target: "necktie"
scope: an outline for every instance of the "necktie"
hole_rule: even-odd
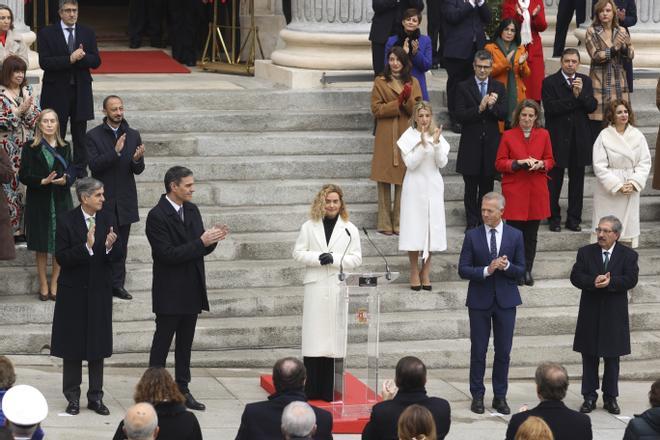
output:
[[[480,93],[482,98],[486,96],[486,83],[487,82],[483,81],[481,82],[480,83]]]
[[[575,78],[572,76],[568,78],[569,86],[571,89]]]
[[[88,217],[87,220],[88,230],[92,228],[94,226],[95,222],[95,221],[94,217]]]
[[[606,273],[609,262],[609,254],[611,254],[607,251],[603,252],[604,257],[603,262],[603,273]]]
[[[67,44],[69,52],[70,53],[74,52],[75,50],[74,32],[74,28],[72,27],[68,27],[65,29],[69,32],[67,40]]]
[[[184,222],[184,220],[183,207],[180,207],[177,212],[182,222]]]
[[[491,234],[490,241],[490,253],[491,259],[496,259],[497,257],[497,252],[496,233],[496,229],[490,229],[490,236]]]

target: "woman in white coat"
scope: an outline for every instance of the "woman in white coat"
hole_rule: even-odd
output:
[[[628,102],[624,100],[613,100],[608,107],[608,127],[601,131],[593,146],[593,169],[599,183],[594,187],[592,224],[594,228],[598,225],[599,219],[607,215],[614,215],[621,220],[623,227],[620,237],[620,241],[629,243],[633,248],[637,247],[640,233],[640,193],[645,186],[651,168],[651,158],[645,135],[634,126],[634,115]],[[592,232],[592,242],[596,241],[595,232]]]
[[[344,330],[336,328],[337,303],[339,292],[339,267],[343,257],[343,267],[346,272],[361,265],[362,261],[360,239],[358,229],[348,221],[348,212],[343,199],[343,192],[339,186],[327,183],[320,190],[313,201],[310,212],[310,219],[304,223],[295,244],[293,258],[297,261],[305,264],[302,339],[302,354],[307,373],[305,391],[309,399],[333,400],[334,362],[336,358],[344,358],[346,349],[345,338],[338,338],[337,335],[346,334]]]
[[[444,181],[438,169],[447,165],[450,146],[441,134],[441,128],[436,127],[433,121],[431,105],[425,101],[419,101],[414,108],[411,127],[406,130],[397,142],[407,169],[402,188],[400,223],[399,250],[408,251],[411,269],[410,284],[412,290],[431,290],[430,274],[431,266],[431,252],[443,251],[447,248],[444,200]],[[421,250],[424,262],[420,273],[418,265],[418,258]]]

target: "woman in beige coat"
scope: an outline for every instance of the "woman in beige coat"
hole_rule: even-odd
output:
[[[391,48],[387,55],[388,64],[385,68],[383,74],[375,79],[372,92],[371,105],[372,112],[376,120],[376,128],[371,173],[370,178],[378,183],[378,213],[377,230],[386,235],[399,234],[399,219],[401,188],[406,168],[401,156],[396,142],[409,126],[415,102],[421,99],[422,95],[418,81],[410,74],[411,66],[408,56],[401,47],[396,46]],[[391,184],[395,184],[394,207],[391,202]]]
[[[27,45],[23,40],[21,35],[13,32],[14,26],[14,14],[8,6],[0,4],[0,64],[1,66],[5,58],[11,55],[19,56],[29,67],[28,50]]]

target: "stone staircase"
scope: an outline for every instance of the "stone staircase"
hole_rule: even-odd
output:
[[[369,181],[372,117],[368,109],[370,89],[366,86],[312,91],[259,89],[228,91],[117,91],[124,99],[129,124],[141,131],[147,152],[147,169],[137,180],[142,222],[134,225],[129,246],[127,288],[134,296],[134,301],[114,301],[114,353],[110,365],[146,366],[154,325],[151,309],[151,254],[144,232],[144,218],[162,192],[162,177],[168,166],[185,165],[193,169],[197,183],[195,197],[207,225],[220,222],[229,224],[232,233],[206,260],[211,312],[202,314],[198,323],[192,362],[195,366],[270,367],[278,356],[299,354],[304,269],[291,259],[291,251],[300,226],[306,218],[310,201],[323,182],[335,182],[343,186],[351,217],[356,226],[374,229],[377,197],[374,183]],[[469,365],[469,324],[464,304],[467,284],[457,275],[457,262],[463,236],[462,178],[454,172],[458,136],[446,131],[452,150],[450,163],[444,170],[449,250],[433,256],[433,292],[411,292],[407,285],[407,257],[398,251],[397,238],[369,234],[388,257],[393,269],[403,272],[399,283],[383,288],[381,331],[382,366],[391,367],[405,354],[419,354],[431,368],[464,369]],[[551,233],[542,225],[535,268],[536,286],[522,288],[524,305],[519,307],[512,359],[515,374],[525,376],[544,358],[571,364],[579,363],[579,356],[571,350],[580,292],[567,281],[578,246],[588,243],[594,176],[587,176],[583,232]],[[27,363],[45,363],[54,303],[38,301],[34,256],[22,247],[15,261],[0,263],[0,344],[0,352]],[[651,190],[649,181],[641,202],[640,283],[632,293],[630,308],[633,354],[625,358],[623,371],[645,377],[660,374],[660,311],[660,192]],[[635,109],[653,152],[658,118],[650,96]],[[382,261],[363,236],[364,270],[383,270]],[[443,94],[437,91],[431,94],[436,108],[442,108]],[[354,350],[364,349],[365,335],[357,335]]]

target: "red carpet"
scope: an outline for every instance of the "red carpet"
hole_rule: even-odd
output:
[[[333,414],[333,427],[332,432],[336,434],[358,434],[362,432],[370,417],[370,409],[376,403],[382,400],[380,396],[375,393],[362,382],[351,374],[345,372],[344,377],[346,388],[346,396],[342,402],[309,401],[308,403],[316,407],[324,409]],[[261,375],[260,380],[260,384],[263,389],[270,394],[274,393],[275,389],[271,375]]]
[[[140,73],[190,73],[190,70],[172,58],[166,53],[160,50],[156,50],[140,51],[136,50],[134,51],[100,51],[100,56],[102,61],[101,66],[97,69],[92,70],[92,74],[117,74]]]

